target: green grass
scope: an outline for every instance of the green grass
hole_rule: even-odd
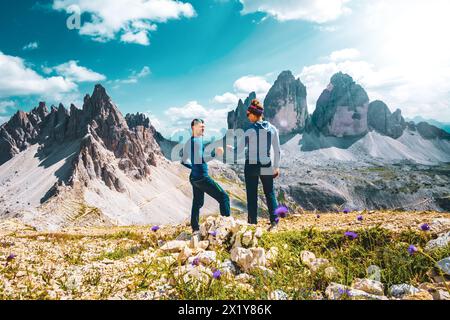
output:
[[[259,244],[266,248],[278,247],[279,251],[278,259],[270,267],[276,274],[272,277],[267,276],[260,272],[252,272],[253,279],[250,283],[253,288],[253,292],[247,292],[238,288],[232,280],[213,280],[203,285],[184,283],[178,280],[175,286],[178,299],[267,299],[270,292],[277,289],[281,289],[294,299],[309,299],[318,292],[323,295],[326,288],[332,281],[351,286],[353,279],[367,277],[367,268],[371,265],[377,265],[381,270],[381,280],[384,284],[386,291],[393,284],[407,283],[415,285],[424,282],[430,281],[427,274],[434,266],[433,261],[420,253],[411,256],[407,250],[410,243],[423,248],[431,236],[427,233],[420,233],[411,230],[396,234],[384,229],[377,227],[365,230],[357,230],[358,236],[355,240],[346,239],[342,232],[323,232],[312,229],[271,233],[265,233]],[[322,269],[313,274],[300,260],[300,254],[302,250],[312,251],[319,257],[328,259],[339,272],[334,279],[327,279]],[[450,255],[450,247],[431,252],[432,259],[438,260]]]

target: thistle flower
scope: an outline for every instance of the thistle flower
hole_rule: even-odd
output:
[[[194,258],[194,260],[192,261],[192,265],[194,266],[198,266],[200,263],[200,261],[198,257]]]
[[[220,273],[222,272],[218,269],[214,271],[213,274],[213,278],[216,279],[220,279],[222,273]]]
[[[358,215],[357,218],[358,221],[363,221],[363,219],[364,219],[362,215]]]
[[[275,209],[275,215],[276,215],[281,218],[285,218],[286,217],[288,212],[288,208],[285,206],[282,205],[280,206],[279,207]]]
[[[420,226],[420,227],[422,231],[428,231],[430,230],[430,226],[426,223],[425,223]]]
[[[18,255],[11,253],[13,254],[11,254],[7,257],[6,261],[9,262],[16,258],[17,256]]]
[[[208,232],[211,236],[216,237],[217,235],[217,231],[210,231]]]
[[[357,233],[350,231],[348,231],[344,233],[345,236],[352,240],[356,239],[358,237]]]
[[[161,227],[154,225],[156,226],[154,226],[150,229],[154,232],[158,231],[160,228]]]
[[[339,288],[338,291],[339,294],[342,295],[347,295],[349,298],[351,295],[351,291],[349,289],[345,289]]]
[[[417,247],[413,246],[415,245],[410,245],[407,250],[410,255],[411,255],[415,254],[418,250]]]

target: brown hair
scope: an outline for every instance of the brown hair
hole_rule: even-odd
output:
[[[264,109],[261,103],[258,99],[254,99],[251,101],[251,105],[255,107],[260,110],[264,110]]]

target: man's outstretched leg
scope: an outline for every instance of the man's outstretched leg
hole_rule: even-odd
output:
[[[209,195],[217,201],[218,201],[220,208],[220,212],[222,216],[230,216],[231,212],[230,205],[230,200],[228,195],[213,179],[208,176],[198,181],[194,182],[196,187]]]

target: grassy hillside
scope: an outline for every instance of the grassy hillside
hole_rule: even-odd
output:
[[[330,294],[334,285],[341,284],[345,294],[338,294],[338,299],[359,298],[351,290],[350,286],[360,279],[378,276],[383,286],[381,295],[391,298],[390,287],[399,284],[409,284],[421,289],[420,294],[408,298],[432,299],[438,291],[445,296],[447,289],[435,262],[450,256],[450,245],[428,251],[423,250],[428,242],[444,231],[448,232],[448,225],[435,223],[448,215],[436,212],[385,212],[323,214],[305,213],[292,215],[280,221],[279,231],[266,233],[267,221],[261,220],[262,236],[258,237],[257,246],[265,250],[267,262],[264,267],[251,269],[246,272],[227,272],[221,262],[231,259],[232,238],[228,237],[221,243],[216,243],[209,234],[209,246],[206,252],[215,251],[213,259],[196,263],[194,256],[205,251],[204,242],[196,248],[177,250],[165,250],[163,245],[178,237],[189,246],[190,231],[188,225],[162,226],[156,231],[150,230],[153,226],[69,229],[54,233],[38,232],[13,220],[2,222],[0,226],[0,299],[273,299],[277,298],[300,299],[312,299],[333,298]],[[320,264],[312,267],[305,258],[305,250],[316,255]],[[380,274],[370,275],[370,266],[376,266]],[[431,224],[431,230],[422,231],[420,227],[424,223]],[[344,234],[347,230],[356,233],[354,240]],[[407,249],[413,244],[419,250],[412,254]],[[255,227],[244,227],[250,235],[256,231]],[[182,270],[189,270],[189,278]]]

